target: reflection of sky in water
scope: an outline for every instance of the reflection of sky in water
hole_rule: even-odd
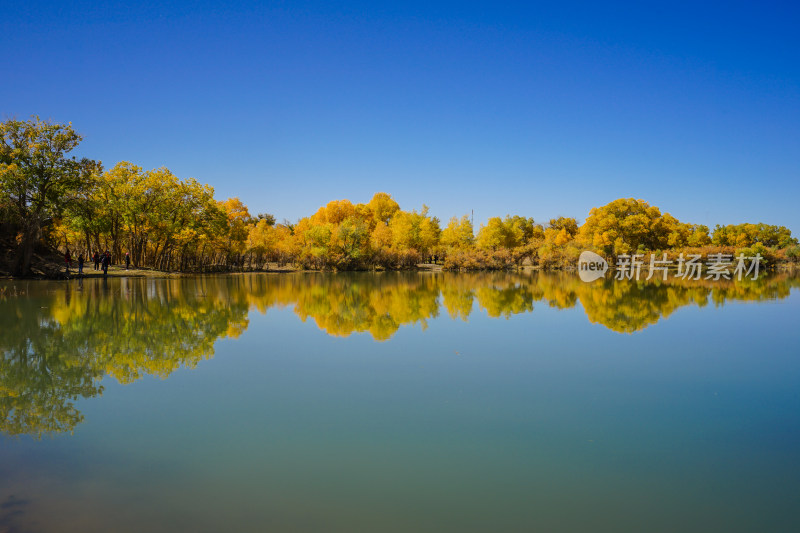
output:
[[[318,284],[309,289],[313,296],[292,296],[291,277],[272,277],[282,287],[246,286],[248,277],[204,278],[191,296],[190,281],[151,284],[137,314],[140,326],[148,315],[171,325],[150,325],[151,352],[140,353],[132,337],[139,330],[70,310],[60,324],[78,336],[86,321],[111,335],[64,345],[72,339],[62,330],[55,346],[77,346],[77,353],[100,367],[131,378],[121,370],[141,363],[139,377],[124,385],[104,378],[102,396],[74,401],[85,420],[68,433],[40,440],[24,436],[0,440],[0,504],[12,496],[25,503],[0,510],[0,527],[48,531],[793,531],[800,491],[800,402],[795,390],[800,376],[797,291],[763,287],[762,294],[777,294],[783,298],[762,305],[687,305],[686,290],[665,294],[646,293],[670,311],[684,308],[636,335],[622,335],[586,320],[587,302],[625,299],[609,290],[606,296],[586,296],[586,284],[572,287],[563,275],[531,284],[529,299],[510,293],[481,304],[478,285],[468,321],[450,319],[442,285],[437,314],[430,316],[425,286],[403,306],[371,295],[359,296],[372,275],[316,276],[315,279],[341,279],[345,294],[333,295]],[[373,335],[329,336],[328,329],[318,329],[318,312],[336,307],[327,303],[377,301],[374,309],[392,309],[398,326],[387,342],[374,342]],[[88,287],[69,301],[70,309],[108,308],[124,317],[123,291],[109,283],[107,294]],[[12,304],[28,312],[58,316],[53,301],[66,301],[64,293],[49,284],[42,295],[32,292]],[[399,294],[413,284],[416,276],[390,275],[410,283],[381,283]],[[339,324],[341,334],[355,322],[326,318],[324,324]],[[3,323],[5,356],[13,338]],[[176,360],[158,362],[167,346]],[[476,277],[502,286],[503,276]],[[110,346],[108,354],[92,344],[102,339]],[[491,318],[497,309],[522,309]],[[208,337],[215,355],[203,352]]]

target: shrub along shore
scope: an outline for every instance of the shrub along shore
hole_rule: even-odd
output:
[[[60,277],[66,269],[63,257],[69,251],[74,269],[81,254],[90,268],[90,254],[108,250],[114,264],[122,264],[127,253],[134,270],[194,273],[277,270],[367,270],[433,268],[452,270],[480,270],[524,268],[557,269],[574,267],[582,250],[594,251],[614,265],[619,256],[654,253],[661,259],[665,252],[670,260],[696,253],[705,259],[712,254],[761,256],[766,267],[795,263],[800,259],[800,246],[787,227],[758,223],[718,225],[711,231],[706,225],[683,222],[640,199],[622,198],[591,210],[582,225],[576,218],[560,217],[541,223],[526,215],[492,217],[476,231],[469,216],[453,217],[445,225],[426,208],[404,211],[388,193],[379,192],[367,204],[335,199],[301,220],[277,222],[271,213],[252,214],[239,198],[216,200],[213,188],[190,178],[181,180],[164,167],[147,171],[129,162],[121,162],[106,171],[100,162],[67,156],[82,140],[70,125],[49,123],[34,117],[27,121],[9,120],[0,124],[0,275]]]

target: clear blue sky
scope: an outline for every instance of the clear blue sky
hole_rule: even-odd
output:
[[[337,198],[366,203],[376,191],[389,192],[407,210],[426,204],[443,220],[475,210],[476,224],[496,215],[521,214],[542,221],[561,214],[584,220],[590,208],[620,197],[642,198],[685,221],[709,224],[751,221],[785,225],[800,234],[800,10],[794,2],[671,2],[507,4],[500,2],[355,2],[334,7],[326,2],[223,2],[72,3],[9,2],[0,11],[0,119],[38,116],[72,124],[85,137],[79,152],[111,166],[124,159],[147,168],[166,166],[181,178],[193,177],[214,187],[220,199],[238,195],[252,210],[294,220]]]

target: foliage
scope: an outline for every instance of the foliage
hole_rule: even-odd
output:
[[[0,200],[3,216],[18,228],[20,244],[15,272],[20,276],[29,272],[33,249],[40,238],[43,229],[52,224],[69,204],[80,199],[84,189],[101,167],[99,163],[85,158],[79,160],[66,155],[77,147],[82,138],[73,130],[71,125],[55,124],[43,121],[37,116],[27,121],[9,120],[0,124]]]
[[[607,255],[617,255],[630,253],[639,250],[661,250],[668,246],[669,235],[675,228],[677,220],[668,214],[662,215],[658,207],[650,206],[646,201],[631,198],[615,200],[604,206],[592,209],[588,218],[580,230],[580,236],[582,241],[600,250]]]
[[[800,260],[800,246],[796,245],[786,249],[785,254],[786,258],[788,258],[791,262],[796,263]]]
[[[746,247],[759,243],[767,247],[773,247],[784,248],[798,245],[798,240],[792,237],[790,230],[783,226],[768,225],[763,223],[755,224],[746,223],[735,225],[715,226],[712,241],[715,245],[727,246]]]
[[[481,225],[476,241],[477,247],[484,250],[497,250],[503,248],[511,249],[523,246],[531,242],[535,238],[540,238],[543,234],[541,226],[535,223],[533,218],[506,215],[505,220],[495,216],[489,219],[486,226]]]
[[[774,263],[776,258],[776,255],[772,249],[768,248],[759,241],[748,247],[737,249],[735,258],[742,254],[747,258],[756,257],[758,254],[761,258],[760,263],[763,267],[768,267]]]
[[[263,213],[253,216],[240,198],[214,199],[214,189],[191,178],[181,180],[166,168],[147,170],[123,160],[104,173],[99,163],[66,157],[82,138],[69,125],[49,124],[35,117],[28,122],[12,120],[0,124],[0,243],[19,243],[17,273],[28,273],[32,250],[39,243],[78,255],[109,250],[115,263],[129,254],[133,267],[185,271],[208,271],[269,268],[270,263],[316,269],[412,268],[437,256],[448,270],[505,269],[528,265],[544,268],[566,268],[575,265],[581,250],[592,250],[613,261],[616,255],[664,251],[673,256],[688,250],[761,250],[771,263],[796,259],[798,242],[786,227],[763,224],[716,225],[712,236],[707,226],[683,222],[640,199],[622,198],[592,209],[582,226],[575,218],[559,216],[544,226],[525,216],[492,217],[475,232],[469,216],[453,217],[443,230],[426,205],[420,210],[405,211],[388,193],[378,192],[365,204],[344,199],[331,201],[306,218],[276,224],[274,215]]]
[[[440,245],[447,250],[455,250],[468,248],[472,246],[475,242],[473,227],[472,223],[468,215],[464,215],[460,220],[456,217],[452,217],[447,226],[441,233]]]

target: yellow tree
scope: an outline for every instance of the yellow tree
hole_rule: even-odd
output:
[[[268,220],[260,219],[256,224],[249,226],[246,244],[246,248],[253,256],[253,260],[257,267],[261,267],[266,260],[275,253],[280,235],[274,226],[270,224]]]
[[[507,247],[507,244],[514,239],[509,236],[507,229],[500,217],[493,217],[488,220],[486,225],[481,225],[476,241],[476,246],[481,249],[488,250],[496,250],[502,247]]]
[[[534,239],[541,238],[542,234],[541,226],[535,223],[533,219],[519,216],[506,216],[504,220],[497,216],[490,218],[485,226],[481,225],[476,241],[477,248],[493,251],[504,248],[511,249],[526,245]]]
[[[450,249],[460,249],[467,248],[473,245],[475,239],[473,231],[473,226],[469,216],[465,214],[460,220],[456,217],[452,217],[447,226],[441,233],[440,244],[444,247]]]
[[[550,219],[547,229],[544,230],[544,239],[546,244],[551,244],[558,247],[563,247],[577,235],[578,231],[577,221],[573,218],[569,217],[559,217],[554,219]]]
[[[388,224],[388,222],[396,212],[397,213],[400,209],[399,205],[388,193],[380,192],[375,194],[367,205],[372,212],[375,220],[384,224]]]
[[[768,225],[763,223],[755,224],[747,223],[735,225],[716,226],[713,235],[713,243],[717,245],[727,245],[741,247],[751,246],[757,243],[770,247],[784,248],[798,244],[798,240],[792,237],[791,230],[783,226]]]
[[[252,218],[246,205],[244,205],[238,197],[234,197],[220,203],[220,208],[225,212],[228,224],[227,239],[224,249],[229,262],[241,264],[243,254],[245,252],[249,230]]]
[[[429,208],[424,205],[420,213],[415,210],[410,212],[402,211],[396,212],[389,222],[389,226],[392,236],[392,246],[395,251],[402,254],[419,254],[423,256],[427,255],[438,243],[441,231],[438,218],[428,216]]]
[[[652,250],[665,249],[668,245],[669,228],[672,218],[665,220],[657,207],[649,205],[646,201],[630,198],[616,200],[602,207],[592,209],[588,218],[580,230],[581,240],[608,254],[616,255],[634,252],[638,250]]]

